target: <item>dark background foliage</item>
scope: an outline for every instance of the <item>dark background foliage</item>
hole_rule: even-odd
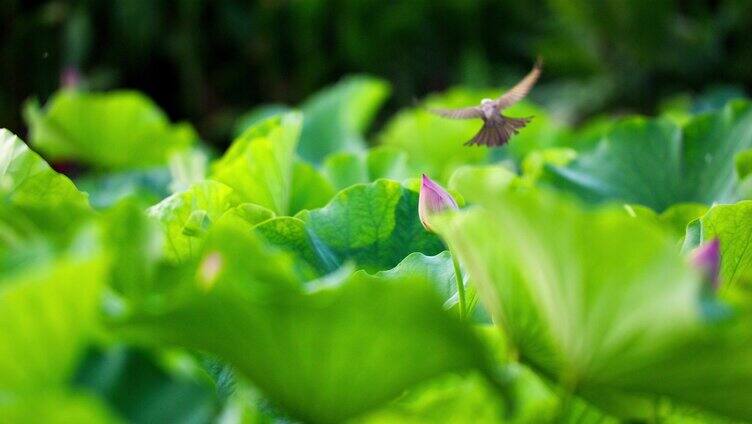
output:
[[[68,68],[80,71],[86,84],[93,89],[132,88],[146,92],[175,119],[192,121],[205,139],[223,146],[236,116],[257,104],[275,102],[295,104],[319,88],[351,73],[369,73],[388,79],[394,91],[385,113],[412,103],[414,98],[458,84],[473,86],[508,85],[526,71],[539,53],[546,61],[544,80],[534,99],[562,109],[566,118],[575,119],[598,112],[628,109],[650,114],[669,93],[698,92],[720,83],[748,90],[752,83],[752,3],[746,0],[686,1],[652,0],[518,0],[514,1],[426,0],[385,1],[381,0],[262,0],[258,1],[214,0],[42,1],[0,0],[0,125],[24,134],[20,110],[22,102],[33,95],[45,100],[60,84],[61,74]]]

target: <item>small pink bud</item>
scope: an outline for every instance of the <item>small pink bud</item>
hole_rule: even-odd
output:
[[[713,291],[717,290],[719,281],[720,259],[720,242],[718,238],[714,238],[714,239],[701,245],[694,250],[691,255],[692,264],[703,273],[708,282],[710,282]]]
[[[82,80],[81,75],[77,68],[70,66],[65,68],[62,72],[60,76],[60,85],[64,88],[75,88],[80,85]]]
[[[428,223],[430,216],[446,209],[458,209],[458,205],[452,196],[443,188],[424,174],[423,173],[421,186],[419,194],[419,206],[418,211],[421,222],[427,231],[433,231]]]

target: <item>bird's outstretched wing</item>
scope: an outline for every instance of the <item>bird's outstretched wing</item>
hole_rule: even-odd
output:
[[[478,107],[468,107],[464,108],[454,109],[430,108],[427,110],[430,112],[447,118],[454,119],[465,119],[482,118],[483,114],[482,110]]]
[[[537,81],[541,72],[542,62],[540,58],[539,58],[531,71],[520,81],[512,88],[501,96],[497,101],[497,102],[500,111],[512,105],[525,97]]]

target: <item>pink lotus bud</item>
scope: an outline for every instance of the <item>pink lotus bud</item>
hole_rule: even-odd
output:
[[[694,250],[691,255],[692,264],[697,268],[702,271],[705,277],[710,283],[714,292],[718,288],[720,263],[720,243],[718,238],[714,238],[714,239],[701,245]]]
[[[75,88],[80,85],[82,80],[81,75],[77,68],[70,66],[65,68],[62,72],[60,76],[60,85],[64,88]]]
[[[458,209],[458,205],[454,199],[447,191],[424,174],[423,173],[421,186],[419,194],[419,206],[418,211],[421,222],[427,231],[433,231],[428,223],[430,216],[449,208],[454,209]]]

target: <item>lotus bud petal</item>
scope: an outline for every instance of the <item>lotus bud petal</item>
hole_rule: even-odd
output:
[[[81,75],[78,69],[74,67],[70,66],[64,69],[61,73],[60,78],[60,85],[65,88],[75,88],[81,84],[82,80]]]
[[[452,196],[442,187],[424,174],[423,173],[419,197],[419,206],[418,211],[421,222],[427,230],[433,232],[429,224],[429,219],[431,215],[435,214],[447,209],[458,209],[458,205]]]
[[[720,263],[720,244],[719,239],[716,238],[701,245],[694,250],[691,255],[692,264],[702,272],[714,291],[718,288]]]

